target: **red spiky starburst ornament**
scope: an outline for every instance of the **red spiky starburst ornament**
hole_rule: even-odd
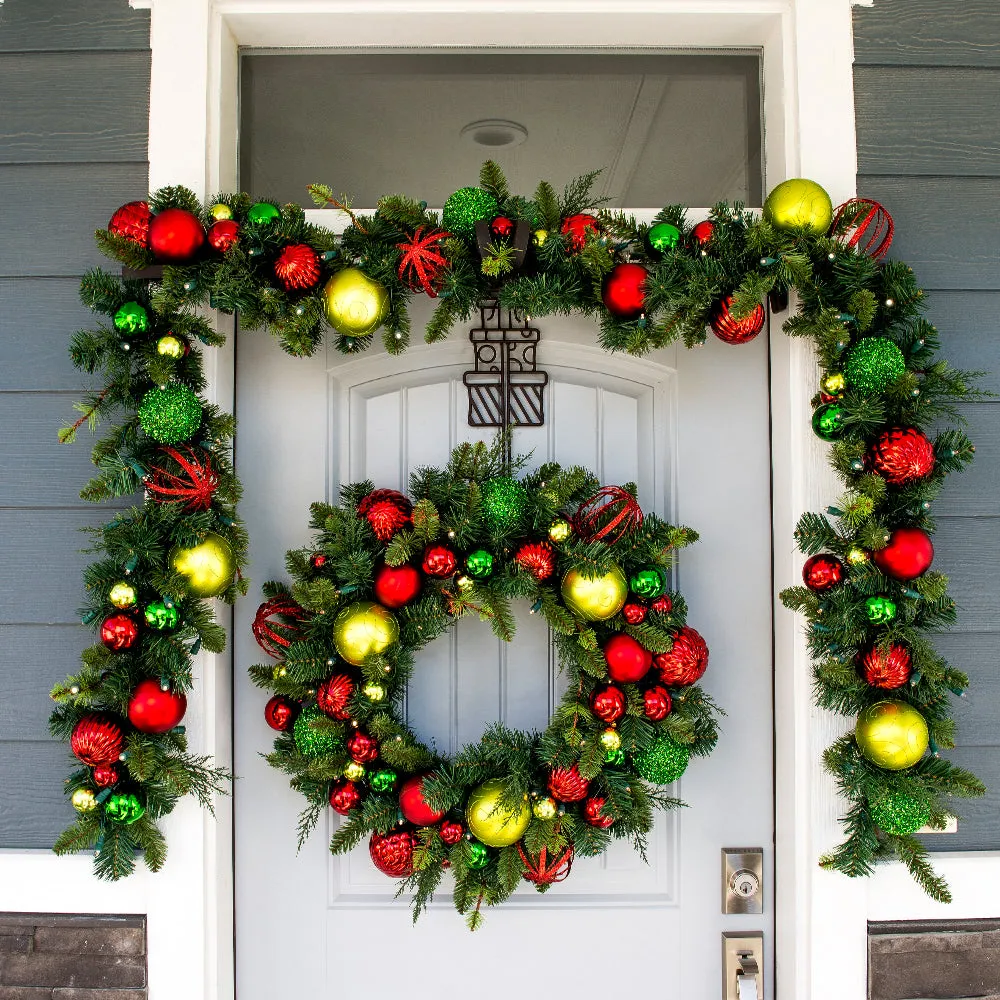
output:
[[[151,466],[144,480],[145,489],[160,503],[185,503],[185,509],[192,511],[206,510],[210,507],[213,495],[219,483],[218,472],[212,467],[209,453],[184,444],[181,451],[169,445],[159,448],[182,471],[174,472],[167,463],[156,466]]]
[[[378,489],[367,495],[359,502],[357,510],[359,515],[367,520],[377,538],[383,542],[389,541],[397,531],[411,521],[412,504],[403,494],[391,489]]]
[[[541,891],[553,883],[562,881],[570,875],[574,853],[573,845],[569,844],[559,853],[554,852],[550,859],[548,849],[543,846],[536,857],[531,857],[525,850],[520,840],[516,846],[525,869],[523,878],[532,883]]]
[[[399,278],[415,291],[420,289],[431,298],[436,298],[442,273],[450,263],[439,249],[441,242],[451,236],[449,232],[419,225],[409,241],[397,244],[397,248],[401,251],[401,256],[398,271]]]

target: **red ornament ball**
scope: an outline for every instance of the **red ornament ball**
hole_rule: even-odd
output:
[[[659,614],[669,614],[673,607],[672,600],[669,594],[664,594],[654,600],[650,606],[651,610]]]
[[[464,828],[462,824],[458,822],[445,820],[441,825],[440,830],[441,839],[448,845],[453,846],[461,840],[464,834]]]
[[[316,553],[311,556],[309,560],[311,567],[315,570],[319,570],[323,568],[327,561],[327,557],[321,553]]]
[[[912,660],[910,652],[905,646],[894,643],[883,649],[874,646],[861,656],[861,666],[866,682],[875,687],[886,689],[896,689],[907,683],[912,673]]]
[[[324,714],[344,722],[350,718],[348,704],[355,690],[354,680],[348,674],[336,674],[322,682],[317,690],[317,705]]]
[[[691,235],[693,242],[698,246],[704,248],[711,240],[714,232],[715,224],[710,220],[703,220],[695,225],[692,230]]]
[[[110,764],[101,764],[94,767],[92,773],[92,779],[95,785],[102,788],[114,786],[121,779],[117,768]]]
[[[227,219],[214,222],[209,228],[207,234],[207,242],[212,249],[222,255],[238,242],[239,225],[235,220]]]
[[[180,263],[192,260],[204,244],[205,234],[200,221],[192,212],[178,208],[168,208],[153,216],[150,224],[149,235],[150,246],[157,260],[164,263]]]
[[[361,803],[361,794],[356,784],[347,779],[335,781],[331,787],[329,798],[330,805],[338,814],[346,816]]]
[[[147,733],[165,733],[177,726],[185,714],[187,702],[186,697],[182,692],[164,691],[157,680],[147,679],[138,684],[132,694],[128,708],[128,716],[130,721],[139,731]]]
[[[411,521],[412,504],[404,495],[395,490],[381,489],[372,492],[362,499],[358,506],[358,514],[367,520],[377,538],[383,542],[389,541],[398,531]]]
[[[531,574],[534,578],[540,582],[550,577],[555,572],[555,555],[551,545],[546,541],[524,543],[517,551],[514,558],[517,565]]]
[[[645,717],[653,721],[660,721],[670,713],[672,706],[672,700],[670,694],[664,687],[657,685],[646,690],[643,694],[644,703],[643,708]]]
[[[114,212],[107,226],[108,231],[113,235],[128,239],[141,246],[145,247],[149,246],[149,233],[151,217],[151,212],[148,203],[144,201],[134,201],[123,205]]]
[[[514,221],[507,217],[501,216],[496,216],[490,223],[490,231],[492,236],[497,239],[508,239],[513,235],[515,227]]]
[[[423,796],[422,786],[426,774],[411,775],[401,786],[399,797],[399,807],[405,819],[417,826],[431,826],[439,822],[445,815],[444,811],[433,810],[427,803]]]
[[[606,803],[604,798],[598,797],[591,797],[586,800],[584,804],[584,819],[590,825],[604,829],[610,827],[614,822],[614,817],[605,814],[604,809]]]
[[[354,733],[348,740],[346,746],[348,754],[355,763],[367,763],[375,760],[378,756],[378,744],[376,739],[368,734],[360,731]]]
[[[563,802],[573,802],[583,800],[587,795],[590,783],[580,775],[576,764],[570,768],[559,767],[552,770],[548,783],[548,788],[552,796],[556,799]]]
[[[766,314],[763,305],[758,303],[749,315],[741,319],[736,319],[730,311],[733,301],[733,296],[728,296],[720,302],[710,319],[710,326],[717,337],[728,344],[739,345],[754,339],[762,330],[766,319]]]
[[[602,299],[606,308],[615,318],[626,321],[633,320],[639,317],[645,309],[645,283],[649,276],[648,272],[642,265],[633,263],[620,263],[615,265],[604,281],[602,288]]]
[[[890,485],[905,485],[927,477],[934,469],[936,460],[933,443],[918,429],[913,427],[892,427],[883,431],[870,450],[871,467]]]
[[[650,669],[653,655],[631,636],[624,634],[617,634],[607,641],[604,646],[604,653],[610,675],[612,679],[621,683],[634,683],[642,679]]]
[[[268,700],[265,706],[264,715],[267,725],[275,731],[286,731],[291,727],[298,713],[298,705],[283,695],[275,695]]]
[[[373,833],[369,845],[370,856],[376,868],[387,876],[395,878],[406,878],[413,874],[413,866],[414,840],[411,832],[403,830],[385,834]]]
[[[128,615],[122,614],[115,614],[105,619],[100,628],[100,640],[109,649],[115,652],[126,651],[134,646],[139,636],[139,628],[135,619]]]
[[[932,563],[934,555],[934,549],[929,534],[917,527],[902,527],[894,530],[886,547],[872,552],[872,559],[884,574],[897,580],[904,581],[915,579],[928,570]]]
[[[684,625],[674,636],[672,648],[669,652],[658,654],[654,661],[663,683],[670,686],[687,686],[693,684],[706,672],[709,658],[709,650],[703,637],[693,628]]]
[[[430,546],[425,551],[422,564],[423,571],[429,575],[437,577],[448,577],[456,571],[457,565],[457,559],[455,553],[446,546]]]
[[[804,584],[812,591],[818,593],[826,592],[844,581],[845,568],[842,562],[834,556],[825,553],[811,556],[804,564],[802,573]]]
[[[598,233],[597,219],[590,214],[580,213],[568,217],[563,220],[561,226],[561,233],[566,239],[567,249],[573,253],[578,253],[584,248],[588,233]]]
[[[638,602],[627,602],[622,608],[622,613],[628,623],[634,625],[642,623],[646,618],[648,610],[646,606]]]
[[[285,290],[291,292],[311,289],[318,283],[320,276],[320,266],[318,254],[308,244],[295,244],[284,247],[274,265],[275,273]]]
[[[607,723],[613,723],[625,714],[626,706],[625,694],[613,684],[595,690],[591,698],[591,709],[598,718]]]
[[[95,714],[83,717],[76,725],[72,732],[70,743],[72,753],[85,764],[92,767],[117,762],[122,751],[123,743],[123,734],[119,725],[107,717]]]
[[[382,605],[391,609],[397,609],[404,606],[419,595],[422,581],[419,571],[410,564],[393,567],[383,564],[377,568],[374,578],[374,598]]]

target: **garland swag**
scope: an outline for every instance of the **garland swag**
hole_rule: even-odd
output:
[[[56,689],[52,728],[85,764],[66,785],[81,816],[56,844],[61,852],[97,846],[97,874],[114,878],[130,872],[139,848],[152,868],[163,862],[164,843],[153,821],[189,791],[207,803],[226,777],[186,752],[179,723],[196,648],[220,649],[223,638],[202,599],[215,593],[230,601],[247,586],[238,576],[247,543],[234,511],[239,489],[226,454],[233,421],[197,397],[204,384],[196,342],[214,346],[220,339],[193,311],[204,304],[239,313],[244,328],[268,327],[290,354],[310,354],[331,326],[340,351],[362,352],[381,328],[386,351],[400,353],[409,343],[408,299],[417,293],[438,299],[424,339],[438,341],[490,296],[524,315],[579,313],[599,318],[601,346],[639,355],[681,338],[689,346],[704,341],[707,327],[727,343],[744,343],[763,328],[765,298],[778,313],[793,290],[799,303],[783,330],[813,342],[822,373],[812,421],[845,490],[828,512],[803,514],[795,538],[807,556],[802,585],[781,594],[785,605],[806,615],[818,705],[856,718],[855,728],[826,751],[825,762],[848,802],[844,842],[821,861],[851,876],[867,875],[878,862],[898,857],[934,899],[951,898],[913,833],[944,822],[954,796],[982,795],[982,783],[937,755],[955,744],[949,697],[964,690],[968,678],[939,657],[928,637],[956,619],[945,576],[932,571],[932,505],[947,478],[974,458],[955,403],[978,397],[971,373],[952,370],[938,355],[938,331],[923,318],[924,296],[906,263],[884,259],[893,232],[883,207],[858,199],[833,212],[827,193],[811,181],[788,180],[769,194],[762,217],[719,203],[708,218],[690,227],[683,205],[667,206],[649,226],[602,207],[591,191],[594,173],[572,182],[560,196],[544,181],[530,199],[511,194],[500,167],[488,161],[477,186],[450,196],[441,218],[410,197],[387,196],[373,215],[359,215],[323,185],[310,189],[315,202],[345,212],[350,223],[341,235],[307,222],[301,207],[220,194],[205,207],[185,188],[168,188],[120,208],[96,241],[108,256],[135,270],[161,264],[152,285],[91,272],[82,281],[83,300],[110,321],[74,337],[71,354],[79,368],[101,374],[105,386],[86,400],[76,427],[114,418],[117,425],[94,448],[98,474],[82,495],[97,502],[147,490],[143,505],[119,514],[96,535],[102,559],[88,568],[86,621],[100,628],[102,643],[85,652],[83,670]]]

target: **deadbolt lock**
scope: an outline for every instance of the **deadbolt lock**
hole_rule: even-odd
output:
[[[722,913],[743,913],[758,914],[763,912],[763,892],[762,888],[763,870],[762,850],[758,849],[735,849],[727,848],[722,851],[722,884],[723,890]]]

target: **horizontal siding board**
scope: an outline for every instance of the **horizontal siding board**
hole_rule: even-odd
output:
[[[0,52],[141,49],[149,49],[150,19],[148,10],[131,10],[126,0],[8,0],[0,6]]]
[[[976,454],[974,463],[962,473],[949,477],[939,500],[935,506],[935,514],[941,516],[979,516],[1000,517],[1000,402],[963,405],[959,409],[969,423],[964,429],[976,445]],[[995,527],[1000,531],[1000,521]]]
[[[1000,633],[1000,575],[996,572],[1000,561],[1000,519],[984,517],[944,517],[939,519],[934,541],[936,550],[934,568],[950,577],[950,592],[957,605],[958,612],[957,631]]]
[[[930,851],[959,851],[996,850],[1000,844],[997,828],[997,818],[1000,814],[1000,747],[959,747],[950,751],[942,752],[942,756],[957,766],[972,771],[985,783],[988,792],[983,797],[970,799],[956,798],[950,802],[959,818],[959,828],[956,834],[940,834],[925,836],[922,840]]]
[[[984,371],[985,375],[975,383],[978,387],[991,392],[1000,393],[1000,291],[975,291],[933,290],[928,293],[927,318],[937,327],[941,340],[941,356],[946,359],[952,368]]]
[[[73,761],[65,742],[0,741],[0,758],[3,762],[4,795],[0,797],[0,847],[11,849],[49,849],[62,830],[72,824],[75,815],[63,791],[63,779],[72,769]]]
[[[922,67],[858,67],[854,70],[859,172],[863,174],[1000,176],[1000,117],[996,114],[1000,98],[1000,68],[968,69]],[[914,116],[914,94],[920,94],[919,116]]]
[[[141,161],[147,159],[147,133],[150,54],[145,51],[122,52],[28,53],[0,56],[0,92],[3,96],[4,113],[0,120],[0,163]]]
[[[952,633],[934,637],[934,644],[940,653],[956,668],[970,675],[970,686],[964,697],[953,699],[954,714],[958,724],[957,744],[964,747],[996,745],[997,739],[997,707],[1000,703],[1000,636],[995,633]]]

